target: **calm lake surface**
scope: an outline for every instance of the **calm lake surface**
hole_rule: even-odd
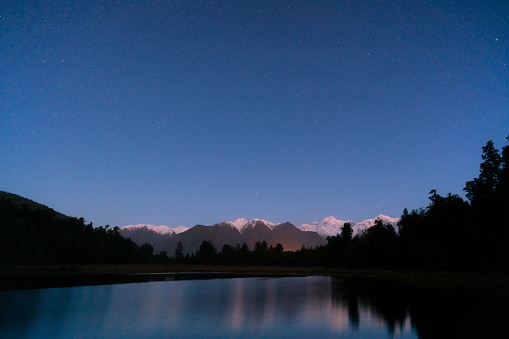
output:
[[[308,337],[376,338],[506,337],[506,303],[484,297],[415,289],[409,290],[371,280],[348,280],[330,277],[248,278],[184,280],[174,279],[175,275],[164,275],[147,282],[10,291],[0,291],[0,338],[104,337],[113,338],[135,337],[139,338],[180,337]]]

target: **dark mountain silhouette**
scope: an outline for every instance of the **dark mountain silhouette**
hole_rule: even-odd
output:
[[[179,241],[184,245],[184,254],[189,253],[196,252],[204,240],[209,241],[220,251],[224,244],[229,244],[233,246],[242,241],[242,236],[238,230],[225,223],[221,223],[211,226],[197,225],[182,233],[173,235],[172,237],[161,242],[154,246],[155,251],[161,251],[165,250],[170,256],[173,255]]]
[[[328,243],[316,232],[303,231],[296,227],[292,224],[288,222],[285,223],[280,224],[275,227],[272,232],[272,238],[266,242],[270,244],[274,244],[274,247],[278,243],[282,244],[285,250],[295,251],[301,249],[303,244],[306,248],[319,246],[320,244],[324,244]]]
[[[85,224],[84,218],[69,217],[57,212],[46,206],[15,194],[0,191],[0,231],[2,235],[0,239],[0,265],[32,265],[114,263],[148,263],[153,261],[152,253],[148,251],[143,251],[133,242],[122,237],[119,233],[117,227],[111,229],[100,227],[94,228],[91,223]]]
[[[0,200],[4,199],[10,201],[14,206],[18,208],[22,207],[27,209],[32,212],[39,210],[40,211],[53,211],[57,217],[65,218],[69,218],[69,217],[61,213],[55,211],[51,208],[45,205],[39,203],[27,198],[23,197],[19,195],[3,191],[0,191]]]
[[[294,251],[300,249],[303,245],[306,247],[315,247],[322,244],[326,244],[326,240],[321,237],[315,232],[306,232],[299,229],[289,222],[276,225],[271,229],[267,223],[259,220],[251,220],[241,232],[229,222],[223,222],[210,226],[198,225],[182,233],[173,235],[153,245],[156,252],[165,250],[171,256],[177,247],[178,242],[182,242],[184,249],[184,253],[192,253],[197,251],[203,241],[210,241],[220,253],[223,245],[227,244],[234,247],[242,246],[245,242],[250,250],[254,249],[256,242],[261,242],[266,241],[269,247],[281,244],[286,251]]]

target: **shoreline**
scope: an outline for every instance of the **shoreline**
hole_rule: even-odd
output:
[[[45,288],[127,283],[125,277],[134,275],[145,276],[152,274],[166,275],[175,274],[190,276],[190,279],[218,278],[263,277],[282,277],[327,276],[352,279],[372,279],[378,282],[403,285],[409,287],[428,288],[448,290],[461,293],[462,292],[485,294],[496,294],[509,298],[509,274],[505,273],[473,271],[467,272],[437,271],[422,271],[371,269],[359,269],[312,267],[241,266],[203,265],[126,264],[105,264],[103,265],[59,265],[37,266],[0,266],[0,291]]]

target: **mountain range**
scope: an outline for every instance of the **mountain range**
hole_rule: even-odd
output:
[[[223,245],[227,244],[234,247],[242,246],[245,242],[250,250],[254,249],[256,242],[265,240],[269,246],[275,246],[280,243],[286,251],[294,251],[304,247],[313,247],[328,243],[325,237],[339,234],[344,223],[349,222],[352,226],[355,235],[374,225],[376,219],[380,219],[385,223],[390,223],[394,225],[398,222],[400,218],[393,218],[381,214],[377,218],[369,219],[359,222],[337,220],[332,216],[311,224],[303,224],[298,228],[289,222],[277,224],[261,219],[255,219],[249,220],[242,218],[232,221],[221,222],[211,226],[197,225],[190,228],[182,226],[173,228],[143,224],[123,226],[120,230],[120,234],[132,240],[139,245],[149,243],[153,245],[155,254],[165,250],[169,256],[173,255],[179,241],[183,243],[184,253],[192,253],[197,251],[203,240],[211,241],[218,251],[221,251]]]
[[[345,221],[336,219],[332,216],[323,219],[322,222],[314,222],[311,224],[301,224],[300,229],[304,231],[309,231],[316,232],[325,238],[328,236],[334,236],[341,233],[341,227],[346,223],[350,223],[352,227],[354,236],[371,227],[375,224],[376,219],[381,219],[385,224],[389,223],[395,226],[399,222],[400,218],[394,218],[381,214],[376,217],[377,218],[369,219],[360,222],[356,222],[349,220]]]

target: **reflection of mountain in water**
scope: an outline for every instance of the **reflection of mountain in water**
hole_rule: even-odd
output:
[[[36,298],[33,291],[18,291],[0,292],[1,299],[11,301],[8,306],[0,304],[0,337],[21,337],[25,336],[44,337],[78,336],[85,337],[148,337],[240,337],[247,338],[270,337],[292,338],[301,337],[313,337],[350,336],[360,332],[378,333],[382,336],[388,332],[383,323],[370,321],[374,318],[367,307],[361,310],[358,317],[361,328],[349,326],[349,306],[332,298],[331,277],[262,278],[182,280],[186,275],[157,275],[149,278],[152,283],[139,283],[143,277],[137,276],[132,277],[137,283],[126,284],[124,279],[121,284],[48,289],[37,290]]]
[[[211,279],[214,275],[204,275],[202,280],[185,280],[196,276],[184,274],[148,276],[150,283],[139,283],[148,277],[133,276],[135,283],[128,284],[124,279],[121,284],[21,291],[0,291],[0,337],[54,337],[69,336],[92,337],[244,337],[378,337],[434,338],[447,337],[501,337],[505,332],[504,303],[473,295],[448,294],[384,283],[373,279],[345,279],[325,277]]]

